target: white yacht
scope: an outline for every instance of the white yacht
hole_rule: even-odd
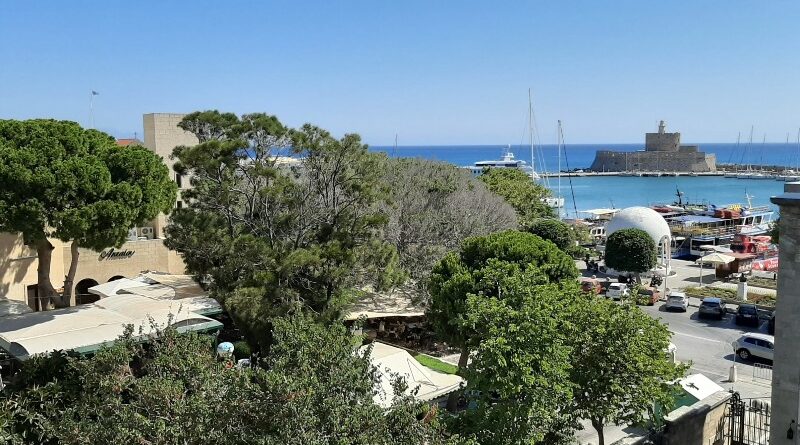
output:
[[[473,174],[480,175],[485,170],[491,168],[515,168],[523,171],[532,177],[532,179],[537,180],[541,177],[523,160],[515,159],[514,154],[511,150],[511,146],[509,144],[506,149],[504,149],[502,157],[500,160],[491,160],[477,161],[471,169]]]

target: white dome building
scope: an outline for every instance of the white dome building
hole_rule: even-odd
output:
[[[620,230],[633,228],[642,230],[648,234],[653,240],[658,250],[658,260],[659,264],[669,270],[669,260],[671,256],[670,250],[671,240],[671,231],[665,219],[657,212],[650,208],[637,206],[623,209],[615,214],[606,226],[606,237]]]

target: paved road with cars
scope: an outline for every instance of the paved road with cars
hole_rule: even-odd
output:
[[[758,329],[734,324],[735,315],[729,313],[721,320],[698,317],[698,309],[699,299],[692,298],[687,313],[666,311],[662,302],[652,306],[643,306],[642,310],[667,324],[673,335],[672,341],[677,347],[676,359],[683,362],[692,362],[691,372],[700,372],[727,389],[733,388],[741,393],[744,398],[767,398],[771,395],[769,370],[762,367],[762,365],[772,365],[768,362],[743,362],[735,357],[731,343],[746,332],[759,332],[766,333],[766,321],[762,322]],[[735,383],[728,382],[730,368],[736,361],[738,377]]]

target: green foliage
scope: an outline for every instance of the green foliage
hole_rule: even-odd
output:
[[[389,221],[383,232],[383,238],[396,248],[403,268],[415,280],[424,281],[435,263],[447,253],[458,249],[463,239],[517,227],[517,218],[514,209],[500,197],[489,191],[483,182],[476,179],[467,171],[451,164],[421,159],[403,158],[388,159],[388,167],[385,172],[385,184],[389,191],[389,200],[384,206]]]
[[[489,190],[504,198],[517,212],[520,227],[526,227],[537,218],[547,218],[556,216],[555,211],[542,200],[551,195],[550,190],[534,182],[527,174],[520,170],[508,168],[496,168],[484,171],[478,178],[487,185]]]
[[[435,371],[447,374],[456,374],[458,370],[457,366],[443,361],[425,354],[416,354],[412,356],[422,365]]]
[[[0,396],[0,438],[15,444],[145,443],[154,445],[182,443],[249,444],[271,445],[284,444],[448,444],[434,415],[429,423],[416,420],[427,413],[427,408],[400,394],[387,412],[372,402],[376,374],[368,359],[353,353],[349,336],[343,326],[325,328],[304,317],[273,319],[275,343],[262,369],[227,369],[215,359],[211,337],[177,334],[169,329],[147,347],[127,340],[100,351],[92,358],[58,357],[59,376],[34,385],[34,381],[16,382],[14,387]],[[25,367],[39,368],[53,365],[51,360],[27,362]],[[43,375],[39,370],[31,370],[27,375]]]
[[[575,247],[575,235],[571,227],[560,220],[547,218],[540,218],[531,222],[527,229],[527,231],[544,239],[553,242],[561,251],[569,252],[570,248]]]
[[[492,280],[504,272],[511,273],[516,270],[533,275],[540,284],[549,283],[568,282],[577,278],[578,272],[572,260],[552,244],[532,234],[515,231],[505,231],[486,236],[469,238],[463,244],[459,254],[450,253],[436,265],[432,271],[429,286],[431,302],[427,315],[430,322],[439,336],[446,341],[460,347],[466,345],[472,334],[464,323],[467,308],[466,304],[469,294],[498,297],[497,286]]]
[[[51,248],[46,238],[55,238],[98,251],[108,247],[121,245],[127,238],[129,229],[153,219],[161,212],[168,213],[175,202],[176,187],[166,166],[156,154],[141,146],[118,147],[112,137],[95,130],[85,130],[75,122],[48,120],[0,120],[0,187],[3,191],[0,201],[0,231],[21,233],[26,244],[37,247],[40,263],[48,265]],[[40,277],[40,292],[51,296],[55,293],[50,282]]]
[[[602,437],[602,425],[641,422],[653,409],[655,403],[668,407],[673,399],[673,388],[669,383],[683,376],[688,366],[672,364],[666,355],[671,335],[665,325],[652,318],[633,305],[619,305],[605,299],[593,298],[576,307],[571,320],[572,363],[570,379],[574,386],[570,412],[578,418],[589,419]]]
[[[613,233],[609,236],[606,243],[605,260],[606,265],[618,271],[637,273],[643,273],[648,271],[656,265],[657,257],[656,245],[650,236],[642,230],[638,229],[624,229]]]
[[[483,295],[469,295],[467,302],[467,310],[464,322],[482,341],[475,347],[465,373],[468,383],[469,400],[475,408],[461,413],[457,422],[459,432],[477,439],[479,443],[502,444],[537,443],[555,443],[552,438],[545,440],[550,434],[565,427],[561,409],[570,402],[572,395],[569,379],[570,348],[563,335],[564,323],[562,316],[580,296],[574,286],[568,292],[554,284],[541,285],[536,277],[529,274],[513,273],[503,275],[498,281],[503,298],[487,298]]]
[[[372,284],[379,288],[389,287],[403,278],[395,249],[379,238],[388,216],[378,207],[385,200],[387,191],[383,181],[386,164],[385,156],[368,152],[358,135],[350,134],[338,139],[321,129],[310,125],[294,130],[287,129],[273,116],[254,114],[241,116],[209,111],[188,115],[179,126],[195,133],[201,142],[195,147],[177,147],[173,155],[179,160],[176,169],[191,174],[193,188],[185,192],[190,206],[175,212],[167,229],[167,245],[181,253],[190,272],[211,282],[211,289],[249,336],[263,347],[269,343],[269,317],[298,310],[315,314],[320,319],[333,320],[351,299],[354,285]],[[301,157],[300,165],[290,166],[284,162],[286,154]]]
[[[247,359],[251,357],[251,353],[252,351],[250,345],[245,341],[238,341],[233,343],[234,347],[234,356],[237,360],[242,359]]]

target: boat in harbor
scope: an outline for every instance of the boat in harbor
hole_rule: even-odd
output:
[[[763,235],[769,232],[774,212],[768,206],[753,206],[751,201],[752,196],[746,195],[747,205],[735,204],[719,207],[712,204],[702,205],[682,204],[679,191],[679,201],[668,206],[654,206],[653,209],[660,213],[668,223],[673,236],[673,256],[700,256],[709,248],[720,247],[729,248],[735,237],[739,235],[750,236]]]
[[[492,160],[476,161],[471,169],[472,173],[476,175],[479,175],[489,168],[510,168],[522,170],[530,175],[535,179],[539,179],[539,175],[528,165],[526,161],[515,158],[514,154],[511,150],[511,145],[509,144],[503,151],[501,159],[497,160]]]

